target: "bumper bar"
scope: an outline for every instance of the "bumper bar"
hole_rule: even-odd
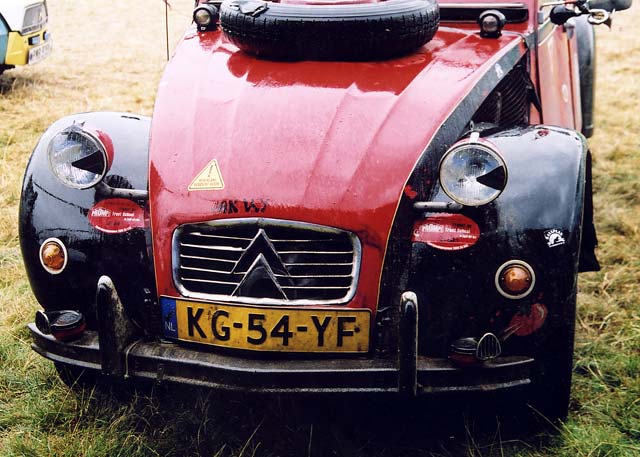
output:
[[[125,349],[125,378],[141,378],[156,381],[167,381],[220,389],[262,392],[399,392],[398,379],[399,371],[394,361],[371,358],[316,359],[309,360],[256,359],[215,353],[172,343],[138,340]],[[486,363],[480,368],[460,369],[446,359],[431,358],[418,356],[416,366],[417,394],[440,393],[462,391],[486,391],[499,390],[529,384],[529,369],[534,359],[524,357],[501,357]],[[98,332],[87,331],[80,339],[68,344],[55,340],[52,336],[43,334],[32,324],[28,325],[34,339],[33,349],[41,355],[51,360],[89,369],[99,370],[102,368]]]
[[[98,312],[107,321],[100,324],[100,332],[87,331],[76,341],[62,342],[42,332],[32,323],[28,326],[33,338],[33,350],[52,361],[100,371],[115,378],[135,378],[152,380],[158,382],[166,381],[220,389],[253,392],[291,393],[295,392],[324,393],[397,393],[412,395],[453,392],[494,391],[530,384],[530,369],[535,360],[522,356],[499,357],[476,367],[463,369],[455,366],[447,359],[433,358],[417,355],[417,305],[415,295],[411,293],[402,294],[400,330],[403,330],[398,358],[360,357],[298,359],[283,359],[277,356],[266,358],[244,353],[240,356],[210,351],[194,345],[184,345],[141,338],[135,338],[112,282],[106,277],[102,277],[98,287]]]

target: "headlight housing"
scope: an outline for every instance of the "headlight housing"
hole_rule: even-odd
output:
[[[82,124],[75,124],[58,133],[53,137],[48,146],[48,154],[49,162],[52,172],[63,184],[76,189],[85,189],[93,187],[103,179],[107,172],[111,162],[113,147],[108,137],[101,132],[89,129]]]
[[[440,183],[443,190],[451,199],[465,206],[479,206],[489,203],[499,196],[506,186],[507,180],[507,169],[503,159],[492,144],[473,136],[471,140],[465,140],[454,145],[445,153],[440,164]]]

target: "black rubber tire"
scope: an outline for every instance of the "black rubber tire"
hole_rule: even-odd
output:
[[[423,45],[433,38],[439,24],[439,7],[435,0],[391,0],[379,3],[340,5],[296,5],[275,3],[258,0],[227,0],[221,4],[220,21],[222,29],[228,40],[243,50],[261,57],[283,60],[316,60],[361,61],[380,60],[403,55]]]
[[[567,356],[566,351],[563,351],[564,360],[556,360],[543,363],[533,380],[533,384],[529,401],[529,405],[543,426],[547,424],[557,424],[566,421],[569,412],[570,396],[572,373],[572,359]]]
[[[93,388],[97,383],[100,377],[100,372],[95,370],[88,369],[56,362],[54,362],[54,365],[62,382],[70,388],[80,390]]]
[[[552,334],[542,346],[535,358],[537,362],[537,367],[533,374],[529,404],[537,415],[542,425],[549,424],[557,424],[566,420],[569,412],[570,396],[573,368],[573,362],[576,308],[577,290],[574,286],[564,303],[558,305],[560,309],[555,316],[550,316],[545,324],[551,327],[546,329],[547,334]]]

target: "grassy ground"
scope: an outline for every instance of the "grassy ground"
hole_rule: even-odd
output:
[[[72,392],[60,383],[51,364],[32,353],[25,326],[37,308],[22,268],[17,235],[17,210],[22,172],[37,138],[52,121],[72,112],[111,109],[151,114],[156,86],[165,61],[164,8],[160,0],[97,2],[69,0],[50,0],[51,26],[55,41],[55,53],[41,65],[7,72],[0,79],[0,371],[0,455],[66,456],[165,455],[249,456],[254,455],[359,455],[376,456],[411,455],[640,456],[640,303],[637,292],[640,279],[640,138],[640,111],[636,106],[640,96],[640,39],[635,26],[640,20],[640,6],[616,16],[612,30],[598,29],[599,58],[597,132],[591,142],[595,163],[596,209],[602,271],[581,276],[577,345],[570,421],[555,434],[524,435],[513,423],[498,423],[494,415],[477,413],[490,407],[491,399],[451,409],[447,403],[424,405],[431,411],[456,411],[442,419],[442,414],[421,414],[408,418],[384,404],[355,399],[355,408],[339,401],[319,402],[309,398],[297,403],[285,398],[222,396],[207,392],[183,392],[152,387],[116,401],[109,391]],[[189,21],[191,0],[174,0],[171,20],[172,43]]]

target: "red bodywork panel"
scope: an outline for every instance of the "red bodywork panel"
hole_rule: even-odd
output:
[[[416,53],[399,59],[367,63],[335,62],[278,62],[255,59],[227,43],[219,32],[198,34],[193,30],[187,33],[167,68],[160,85],[153,119],[150,152],[150,188],[155,268],[159,295],[179,296],[172,279],[171,247],[173,231],[181,224],[226,218],[259,217],[300,221],[336,227],[356,233],[362,242],[362,262],[357,292],[349,306],[376,310],[381,272],[390,229],[406,183],[417,161],[436,131],[486,71],[497,71],[494,65],[501,55],[518,46],[525,53],[522,36],[505,34],[500,39],[482,39],[477,32],[441,27],[434,39]],[[224,189],[187,191],[191,183],[215,158],[224,184]],[[239,203],[239,213],[225,214],[228,201],[259,202],[259,214]]]

